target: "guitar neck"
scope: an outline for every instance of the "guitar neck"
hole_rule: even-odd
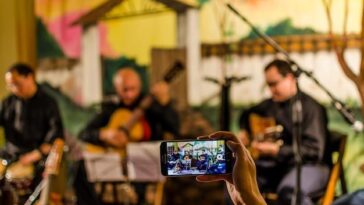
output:
[[[41,192],[40,201],[38,204],[43,205],[47,205],[51,203],[51,201],[56,200],[52,198],[50,198],[51,193],[53,193],[54,185],[55,187],[54,181],[55,177],[59,174],[61,163],[61,162],[63,155],[64,142],[62,139],[58,138],[53,142],[52,148],[47,158],[45,165],[45,174],[43,182],[44,184],[43,191]]]
[[[140,106],[136,108],[133,112],[133,114],[130,118],[123,126],[126,130],[130,131],[130,130],[137,122],[143,115],[145,110],[148,108],[149,108],[153,101],[153,97],[150,95],[148,95],[141,101]]]

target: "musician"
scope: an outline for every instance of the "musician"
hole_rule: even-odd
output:
[[[169,132],[174,136],[178,136],[179,130],[179,120],[178,115],[172,106],[168,86],[165,82],[160,82],[154,85],[151,89],[151,93],[154,99],[149,107],[145,108],[143,116],[138,120],[143,129],[143,135],[134,137],[129,136],[129,130],[126,129],[121,125],[116,128],[111,128],[107,126],[111,120],[115,112],[122,110],[126,110],[132,112],[141,107],[140,103],[146,95],[142,93],[142,82],[137,72],[131,68],[122,68],[115,73],[113,80],[114,87],[118,98],[115,100],[104,103],[101,111],[94,119],[90,121],[83,131],[81,132],[80,137],[83,140],[97,145],[108,146],[119,148],[124,148],[129,141],[141,141],[162,140],[165,132]]]
[[[0,158],[12,161],[18,161],[23,165],[34,165],[35,169],[34,178],[29,189],[33,190],[38,185],[42,178],[42,173],[44,169],[44,161],[51,148],[52,144],[56,138],[64,138],[64,131],[59,109],[56,101],[43,90],[41,86],[36,83],[35,78],[35,74],[32,68],[25,64],[19,63],[10,67],[7,71],[5,75],[6,84],[11,94],[2,101],[0,112],[0,125],[4,128],[5,136],[5,146],[0,152]],[[92,186],[89,185],[84,171],[81,166],[76,171],[74,187],[76,187],[77,205],[98,204],[97,198]]]
[[[0,110],[0,126],[4,127],[5,139],[5,146],[0,152],[0,158],[12,161],[18,161],[23,165],[36,165],[35,177],[31,187],[34,188],[40,181],[43,168],[41,161],[50,151],[51,145],[56,138],[63,138],[63,127],[58,107],[56,101],[42,90],[40,86],[36,83],[33,69],[26,64],[18,63],[10,67],[5,74],[5,79],[7,87],[10,93],[2,102]]]
[[[111,128],[105,128],[114,112],[119,109],[124,109],[132,111],[137,108],[145,95],[141,92],[142,84],[141,80],[137,72],[131,68],[121,68],[115,75],[113,81],[118,99],[116,100],[104,103],[102,107],[102,111],[91,121],[81,133],[80,137],[85,141],[100,145],[107,145],[117,147],[124,147],[130,139],[128,139],[128,131],[121,126],[117,129]],[[144,115],[140,120],[143,126],[143,130],[144,136],[139,137],[138,141],[161,140],[165,131],[169,132],[176,136],[178,135],[179,125],[179,120],[178,115],[172,106],[169,94],[168,86],[165,82],[161,82],[154,85],[151,90],[155,100],[152,103],[145,111]]]
[[[241,129],[240,136],[245,144],[251,143],[252,149],[258,152],[259,157],[256,161],[257,171],[257,178],[261,192],[278,192],[278,204],[290,204],[293,192],[296,182],[296,173],[294,156],[292,131],[293,127],[292,120],[292,99],[297,95],[302,104],[302,114],[303,118],[301,126],[302,132],[301,152],[303,161],[301,183],[301,187],[302,205],[309,205],[314,204],[310,197],[313,197],[325,188],[328,179],[329,171],[329,158],[325,151],[326,143],[326,139],[328,135],[326,110],[320,104],[307,94],[303,92],[298,93],[296,82],[297,81],[289,63],[285,61],[276,59],[269,63],[265,68],[264,72],[266,81],[271,93],[271,98],[265,100],[242,113],[239,124]],[[251,132],[249,118],[253,113],[265,117],[272,117],[280,125],[284,127],[280,137],[284,144],[270,141],[259,142],[253,139],[248,139]]]

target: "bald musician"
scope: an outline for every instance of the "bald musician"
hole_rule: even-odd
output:
[[[123,148],[127,143],[130,140],[128,130],[126,130],[121,126],[117,128],[106,128],[114,112],[121,109],[132,111],[140,107],[140,103],[145,96],[142,92],[142,82],[137,72],[131,68],[121,68],[114,76],[113,83],[118,99],[103,104],[102,110],[86,127],[81,134],[81,139],[85,141],[98,145],[113,146],[111,147]],[[158,82],[151,89],[151,93],[154,99],[149,107],[146,108],[142,117],[140,118],[138,123],[141,124],[143,136],[137,141],[162,140],[165,130],[175,136],[178,135],[179,127],[179,121],[177,113],[172,107],[167,83],[163,82]]]
[[[178,136],[179,128],[179,120],[178,115],[172,106],[167,83],[163,82],[156,83],[151,89],[152,102],[149,106],[142,108],[140,104],[147,95],[142,92],[142,82],[137,72],[131,68],[122,68],[114,74],[113,83],[117,96],[116,100],[105,102],[102,106],[101,112],[95,116],[81,133],[80,138],[84,141],[94,144],[104,146],[118,148],[124,148],[129,141],[145,141],[162,140],[165,132],[168,132],[174,136]],[[131,137],[130,131],[124,127],[122,123],[118,127],[112,126],[108,126],[117,118],[122,122],[129,120],[130,116],[116,115],[125,111],[133,112],[141,109],[144,111],[137,123],[142,130],[142,135],[137,138]],[[142,204],[145,199],[145,186],[142,184],[134,184],[138,197],[139,204]]]

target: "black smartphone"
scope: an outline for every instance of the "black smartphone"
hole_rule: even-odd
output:
[[[161,170],[162,175],[167,176],[184,176],[207,175],[214,175],[231,173],[232,165],[232,153],[226,145],[226,140],[209,140],[194,140],[172,141],[165,141],[161,143],[160,148]]]

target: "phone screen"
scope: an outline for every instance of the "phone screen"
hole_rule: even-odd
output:
[[[225,144],[225,140],[198,140],[194,141],[175,141],[165,142],[163,146],[161,146],[161,152],[164,156],[164,163],[162,163],[162,173],[167,176],[201,175],[208,175],[225,174],[230,172],[230,157],[231,152],[227,148]]]

